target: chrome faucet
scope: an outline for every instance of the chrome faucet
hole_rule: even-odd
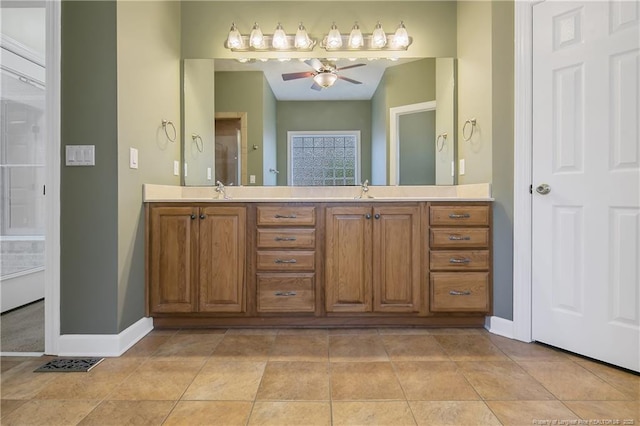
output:
[[[359,195],[353,198],[355,199],[370,198],[375,198],[369,194],[368,195],[369,190],[368,183],[368,179],[363,182],[365,183],[361,183],[361,191]]]
[[[222,182],[218,180],[216,183],[217,187],[216,185],[215,191],[223,196],[223,199],[232,199],[226,193],[225,187],[223,183]]]

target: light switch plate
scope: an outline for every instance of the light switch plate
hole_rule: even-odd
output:
[[[130,150],[130,168],[133,169],[138,169],[138,150],[135,148],[131,147]]]
[[[65,166],[95,166],[95,145],[66,145],[65,150]]]

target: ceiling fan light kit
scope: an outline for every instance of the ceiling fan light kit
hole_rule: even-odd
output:
[[[363,34],[357,22],[355,22],[349,34],[341,34],[335,22],[331,26],[327,35],[322,38],[321,47],[328,51],[406,51],[412,42],[412,41],[402,20],[395,32],[387,34],[383,29],[382,24],[378,21],[372,34]],[[267,52],[271,51],[278,52],[296,51],[307,52],[312,51],[316,45],[316,40],[310,37],[301,21],[295,34],[286,34],[282,25],[278,23],[272,35],[263,34],[256,21],[249,35],[242,35],[233,22],[224,46],[234,52]]]

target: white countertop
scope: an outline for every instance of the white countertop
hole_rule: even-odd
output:
[[[369,186],[368,195],[373,198],[354,198],[359,196],[361,190],[360,186],[323,187],[319,186],[306,187],[298,186],[228,186],[224,189],[229,198],[225,200],[220,193],[216,192],[214,186],[180,186],[147,184],[143,184],[143,202],[388,202],[411,201],[493,201],[491,194],[491,183],[448,186]]]

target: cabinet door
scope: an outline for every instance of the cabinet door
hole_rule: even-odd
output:
[[[406,206],[394,207],[374,207],[373,234],[374,238],[373,247],[373,269],[374,311],[381,312],[417,312],[420,308],[420,273],[421,269],[420,240],[419,206]]]
[[[372,289],[372,271],[371,267],[372,257],[372,240],[371,207],[328,207],[326,211],[326,271],[325,276],[326,308],[327,312],[371,312]]]
[[[197,265],[198,247],[198,233],[197,208],[187,207],[151,207],[151,231],[149,253],[150,258],[149,275],[150,313],[179,312],[192,312],[196,310],[196,288],[194,271]]]
[[[199,289],[199,312],[245,312],[245,266],[246,252],[245,245],[246,223],[246,207],[224,207],[215,206],[200,208],[200,214]]]

